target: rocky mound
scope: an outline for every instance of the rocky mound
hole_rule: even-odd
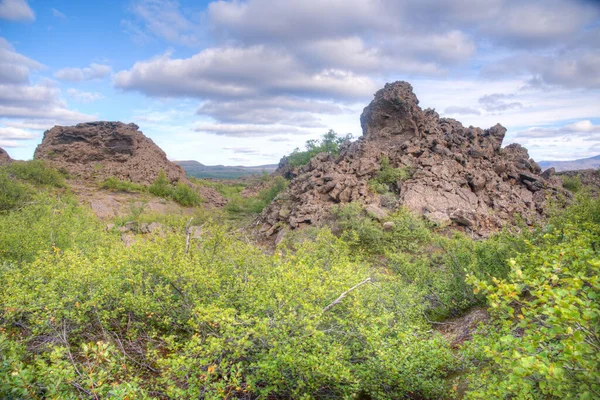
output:
[[[11,162],[12,160],[8,154],[4,149],[0,148],[0,165],[7,164]]]
[[[169,161],[163,151],[150,139],[145,136],[136,124],[126,124],[119,122],[101,122],[80,123],[75,126],[57,126],[45,132],[42,142],[35,151],[34,158],[46,160],[55,167],[65,169],[72,175],[86,179],[98,179],[102,180],[112,176],[137,183],[150,184],[155,180],[161,170],[164,170],[170,182],[185,181],[186,177],[183,168]]]
[[[543,176],[537,163],[530,158],[526,149],[515,143],[501,149],[506,129],[499,124],[489,129],[466,127],[454,119],[442,118],[432,109],[422,110],[410,84],[403,82],[395,82],[378,91],[374,99],[361,115],[362,137],[342,149],[336,158],[321,153],[299,170],[286,191],[264,211],[259,220],[262,232],[270,236],[286,225],[293,228],[308,224],[318,224],[328,217],[331,207],[339,203],[360,202],[377,217],[382,218],[391,210],[404,206],[440,225],[455,224],[481,235],[486,235],[514,221],[516,214],[530,224],[544,216],[546,200],[560,192],[567,196],[560,184],[560,180],[549,173]],[[379,174],[384,158],[393,167],[413,172],[389,186],[393,192],[382,195],[374,193],[368,182]]]

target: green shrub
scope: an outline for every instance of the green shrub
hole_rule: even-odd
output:
[[[47,166],[43,160],[32,160],[28,161],[16,161],[11,163],[5,167],[9,174],[14,176],[19,179],[28,181],[35,184],[52,186],[61,188],[66,186],[64,177],[55,168]]]
[[[568,190],[575,193],[580,191],[582,188],[582,183],[579,176],[575,176],[571,177],[566,175],[561,176],[563,183],[563,187]]]
[[[386,218],[384,222],[390,222],[392,227],[388,230],[384,230],[381,223],[377,221],[366,213],[361,204],[354,202],[346,205],[333,207],[332,212],[342,238],[350,243],[352,247],[367,254],[375,254],[384,255],[390,252],[412,252],[416,251],[431,240],[430,231],[423,221],[405,209],[400,209]]]
[[[390,193],[390,188],[388,184],[379,182],[377,180],[371,179],[368,183],[370,189],[374,192],[378,194],[385,194]]]
[[[230,199],[239,194],[248,186],[246,184],[237,182],[232,182],[216,181],[205,179],[199,179],[191,178],[191,181],[196,184],[201,186],[212,187],[219,193],[226,198]]]
[[[583,222],[562,227],[543,234],[539,242],[510,261],[510,272],[507,278],[488,282],[469,275],[468,281],[475,285],[475,291],[486,294],[493,320],[483,335],[479,336],[474,344],[477,365],[483,360],[488,364],[483,368],[478,368],[469,378],[471,383],[467,398],[522,398],[591,399],[600,396],[600,376],[597,369],[600,364],[600,282],[598,278],[600,266],[597,244],[600,239],[600,231],[597,224]]]
[[[385,156],[381,160],[381,166],[379,171],[375,177],[369,181],[369,186],[375,193],[384,194],[390,191],[390,187],[406,180],[411,178],[413,173],[411,168],[408,167],[394,168],[390,166],[389,157]]]
[[[177,183],[172,193],[172,198],[178,203],[184,206],[196,206],[201,205],[202,201],[198,193],[191,188],[187,185],[183,183]]]
[[[201,204],[202,200],[197,192],[184,183],[178,183],[175,185],[171,185],[163,169],[161,170],[155,181],[147,188],[150,193],[163,198],[171,199],[184,206],[196,206]]]
[[[33,191],[30,187],[11,178],[6,171],[0,169],[0,212],[5,212],[14,209],[23,205],[31,198]]]
[[[258,214],[276,198],[278,194],[282,192],[287,187],[288,183],[283,177],[277,176],[269,186],[259,192],[256,196],[244,198],[239,194],[234,194],[225,207],[225,210],[233,216],[239,217],[251,214]]]
[[[66,249],[75,247],[82,251],[86,251],[93,248],[99,244],[104,227],[90,212],[81,208],[75,198],[64,194],[59,196],[43,191],[32,196],[30,203],[24,206],[21,210],[11,212],[5,215],[0,215],[0,267],[3,261],[18,262],[32,262],[41,252],[53,253],[54,249]],[[111,242],[105,239],[107,245]]]
[[[334,130],[329,130],[328,133],[324,134],[320,140],[311,140],[307,141],[305,146],[306,150],[302,151],[297,148],[287,157],[289,165],[293,167],[297,167],[305,165],[316,155],[320,153],[327,153],[331,155],[338,155],[340,147],[345,141],[352,139],[352,135],[348,134],[343,137],[338,137]]]
[[[0,371],[0,397],[39,397],[76,398],[86,393],[99,398],[225,398],[348,398],[362,395],[380,399],[411,397],[438,398],[447,393],[447,376],[459,367],[447,342],[432,332],[422,317],[422,309],[412,287],[402,285],[391,276],[373,271],[369,265],[352,260],[346,244],[324,229],[315,240],[303,243],[290,256],[269,255],[235,238],[217,225],[207,225],[202,239],[185,251],[185,235],[168,233],[149,241],[138,241],[130,249],[116,243],[99,247],[94,253],[66,249],[42,254],[33,262],[18,268],[7,265],[0,269]],[[377,285],[364,284],[330,309],[323,310],[342,294],[369,276]]]
[[[154,194],[156,196],[166,198],[171,198],[173,193],[173,187],[168,180],[165,171],[161,170],[158,175],[154,182],[150,185],[148,189],[150,193]]]
[[[119,191],[130,192],[144,192],[149,189],[145,186],[140,184],[136,184],[132,182],[119,179],[113,176],[112,176],[107,179],[101,184],[101,188]]]

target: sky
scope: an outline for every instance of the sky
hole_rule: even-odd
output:
[[[87,1],[57,0],[0,0],[0,145],[15,159],[30,159],[45,130],[51,127],[100,120],[133,122],[174,160],[196,160],[205,164],[254,165],[277,163],[281,156],[332,129],[341,135],[361,136],[360,113],[386,81],[405,80],[412,84],[423,108],[433,108],[442,116],[484,128],[500,123],[509,129],[504,144],[522,143],[536,160],[566,160],[600,155],[600,0],[234,0],[230,1],[124,0]]]

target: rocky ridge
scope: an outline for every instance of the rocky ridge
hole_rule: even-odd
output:
[[[36,149],[34,158],[43,159],[57,168],[63,168],[74,176],[86,179],[105,179],[112,176],[135,183],[150,184],[155,180],[161,170],[164,170],[170,182],[186,181],[184,169],[168,160],[165,153],[150,139],[145,136],[134,123],[126,124],[119,122],[109,122],[101,121],[78,124],[74,126],[56,126],[45,132],[42,142]]]
[[[0,165],[7,164],[11,162],[12,160],[10,156],[8,154],[4,149],[0,148]]]
[[[530,158],[526,149],[516,143],[501,148],[506,130],[500,123],[488,129],[465,127],[454,119],[442,118],[432,109],[422,110],[410,84],[406,82],[395,82],[378,91],[374,99],[364,110],[360,119],[364,134],[358,140],[344,147],[336,158],[324,153],[316,156],[305,166],[299,170],[286,191],[263,212],[258,220],[261,232],[269,237],[286,226],[293,228],[324,222],[330,214],[331,207],[337,204],[358,201],[376,218],[383,219],[391,211],[400,207],[405,207],[439,225],[455,225],[479,235],[485,236],[514,221],[517,214],[529,225],[544,217],[547,199],[559,195],[568,196],[551,170],[543,174],[538,164]],[[369,186],[369,180],[378,175],[383,158],[388,158],[391,167],[414,171],[408,179],[395,182],[391,185],[393,196],[376,194]]]

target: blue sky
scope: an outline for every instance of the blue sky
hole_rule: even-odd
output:
[[[174,159],[195,159],[206,164],[253,165],[277,162],[281,156],[331,128],[342,134],[361,135],[359,116],[374,94],[385,82],[400,79],[411,81],[423,107],[434,107],[440,115],[485,128],[500,122],[510,130],[504,144],[514,141],[524,144],[535,159],[572,159],[600,154],[600,4],[591,0],[311,0],[180,1],[174,0],[78,1],[0,0],[0,144],[13,158],[30,159],[43,131],[55,125],[68,125],[93,120],[118,120],[135,123]]]

